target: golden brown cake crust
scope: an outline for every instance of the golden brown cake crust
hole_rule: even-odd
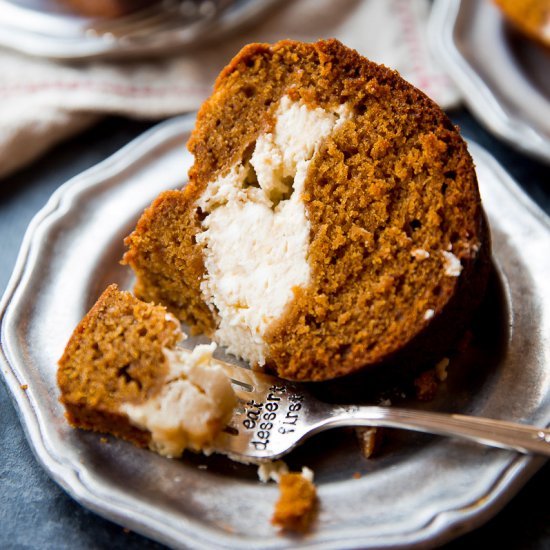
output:
[[[142,303],[127,292],[119,292],[116,285],[110,285],[74,331],[59,362],[57,377],[61,393],[60,401],[64,404],[69,422],[76,427],[114,434],[142,446],[148,446],[150,434],[131,425],[126,415],[118,411],[121,403],[140,403],[155,395],[163,385],[168,369],[163,348],[174,347],[180,336],[177,322],[167,318],[165,307]]]
[[[333,39],[312,44],[284,41],[272,45],[255,43],[244,48],[219,75],[212,96],[202,105],[188,147],[195,157],[188,186],[181,194],[180,228],[169,229],[162,219],[168,214],[154,205],[128,240],[130,248],[125,258],[137,272],[139,295],[161,301],[184,320],[208,332],[215,328],[215,318],[198,312],[202,251],[193,241],[201,226],[201,211],[192,205],[210,183],[248,155],[260,133],[274,127],[273,113],[284,94],[313,108],[333,109],[347,102],[354,115],[325,140],[308,169],[303,200],[311,227],[308,259],[313,276],[308,288],[298,289],[281,318],[270,326],[265,336],[268,346],[268,366],[285,378],[317,381],[331,379],[396,360],[406,359],[408,363],[436,360],[458,335],[481,296],[488,272],[490,245],[472,161],[458,132],[437,105],[393,71],[373,63]],[[448,274],[449,251],[462,264],[459,277]],[[176,250],[166,234],[178,233],[181,247]],[[160,251],[155,262],[146,257]],[[176,262],[181,268],[174,280]],[[168,275],[162,282],[156,272]],[[193,305],[187,312],[183,304]]]

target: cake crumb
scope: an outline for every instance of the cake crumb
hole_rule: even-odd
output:
[[[21,384],[20,386],[21,390],[26,391],[28,389],[28,385],[26,384]]]
[[[360,449],[364,457],[368,459],[373,457],[379,450],[382,444],[384,431],[382,428],[372,427],[364,427],[360,428],[356,428],[356,434]]]
[[[460,260],[451,252],[446,251],[442,251],[445,261],[444,267],[444,271],[445,275],[449,276],[456,277],[460,276],[462,270],[462,266]]]
[[[436,377],[436,372],[434,368],[430,370],[424,371],[421,375],[414,380],[414,384],[416,391],[416,398],[420,401],[431,401],[435,396],[437,390],[438,384]]]
[[[316,488],[312,480],[308,478],[312,475],[311,470],[304,468],[303,473],[293,472],[282,474],[279,481],[280,497],[276,504],[274,513],[271,522],[284,530],[292,531],[303,532],[309,529],[315,517],[318,502]]]
[[[353,476],[352,474],[353,479],[360,479],[362,476],[363,475],[359,472],[354,472]]]
[[[437,379],[441,382],[445,381],[447,378],[448,374],[447,369],[449,365],[450,361],[449,358],[445,357],[440,361],[436,364],[435,370]]]
[[[422,260],[426,259],[430,257],[430,253],[427,251],[419,248],[411,251],[411,256],[412,256],[417,260]]]
[[[305,466],[303,467],[302,468],[302,476],[311,482],[313,482],[314,478],[314,474],[313,471],[309,468]]]

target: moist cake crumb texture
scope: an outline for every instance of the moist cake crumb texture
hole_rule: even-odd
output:
[[[393,71],[371,62],[333,39],[312,44],[284,41],[273,45],[255,44],[245,47],[219,75],[212,96],[202,105],[188,146],[195,159],[186,188],[162,194],[147,211],[126,241],[128,249],[124,259],[137,273],[136,294],[144,299],[162,303],[179,318],[228,347],[231,352],[291,380],[328,380],[392,362],[410,366],[422,361],[433,364],[459,336],[481,298],[488,275],[490,243],[471,158],[457,130],[437,106]]]

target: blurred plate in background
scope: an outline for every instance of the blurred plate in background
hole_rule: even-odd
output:
[[[430,23],[430,40],[433,51],[462,93],[464,101],[483,125],[497,136],[519,150],[543,161],[550,162],[550,51],[522,36],[508,25],[498,9],[491,0],[444,0],[435,3]]]
[[[222,38],[227,33],[232,32],[252,22],[281,0],[164,0],[125,16],[116,18],[94,18],[81,16],[71,12],[60,2],[53,0],[0,0],[0,45],[31,55],[60,59],[81,59],[99,57],[123,57],[164,53],[171,50],[195,47],[201,44]]]

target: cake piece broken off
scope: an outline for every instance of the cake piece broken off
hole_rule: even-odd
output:
[[[126,242],[128,249],[124,259],[137,273],[136,294],[143,299],[163,303],[171,312],[251,364],[264,365],[285,379],[320,381],[399,363],[407,368],[437,362],[462,331],[481,298],[487,278],[490,253],[489,235],[481,204],[473,163],[461,136],[437,105],[393,71],[368,60],[333,39],[312,44],[284,41],[273,45],[253,44],[244,48],[219,75],[212,96],[202,105],[188,146],[195,158],[186,188],[161,194],[145,212]]]
[[[129,293],[119,291],[115,285],[110,285],[75,330],[59,362],[58,382],[68,421],[75,427],[113,434],[166,456],[177,457],[187,448],[196,451],[207,450],[232,413],[237,400],[231,384],[221,366],[211,359],[215,344],[196,347],[192,352],[175,346],[184,336],[180,329],[179,322],[162,307],[141,302]]]

